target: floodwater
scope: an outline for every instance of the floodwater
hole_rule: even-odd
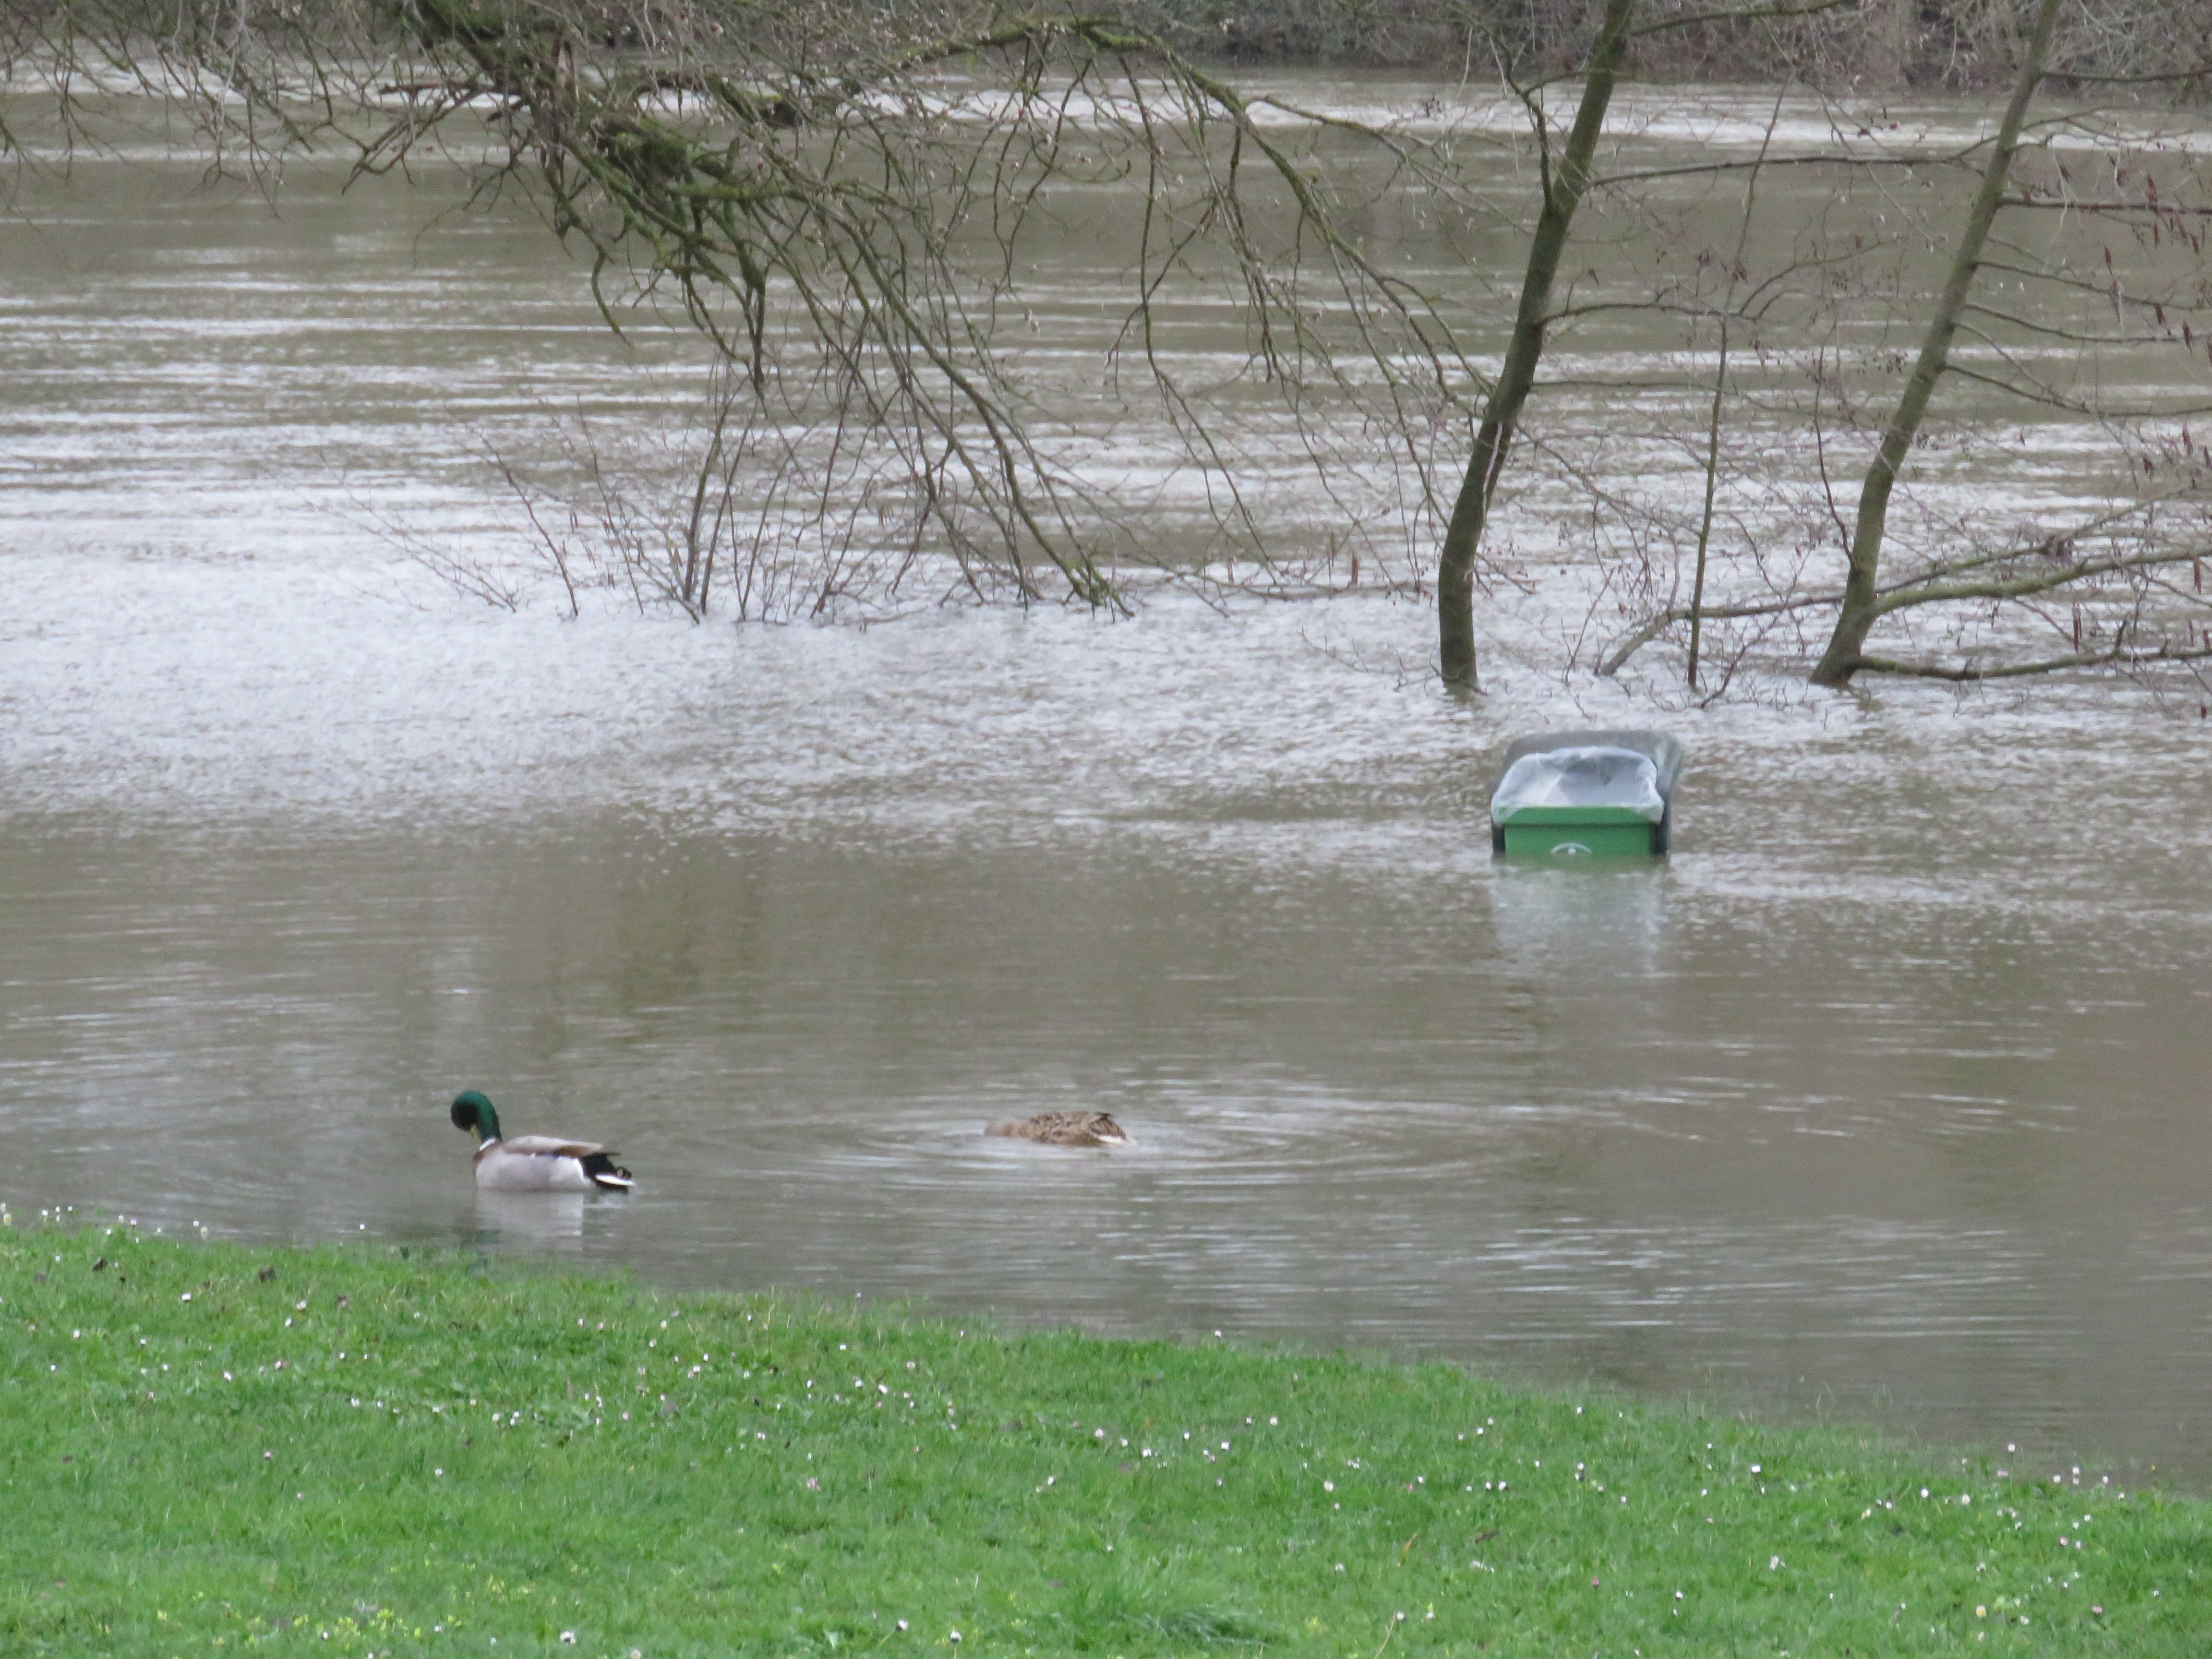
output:
[[[1462,706],[1425,678],[1425,607],[1386,595],[1223,611],[1170,595],[1119,623],[1060,610],[930,612],[872,629],[700,627],[617,606],[487,608],[410,562],[390,523],[491,548],[510,511],[481,480],[481,435],[523,434],[547,400],[644,420],[682,339],[646,329],[618,346],[525,214],[434,219],[419,199],[293,190],[280,215],[146,164],[81,179],[6,229],[0,578],[0,1198],[234,1238],[428,1240],[616,1264],[677,1285],[790,1286],[1125,1333],[1202,1333],[1456,1358],[1514,1375],[1882,1423],[2047,1463],[2097,1460],[2212,1475],[2212,752],[2202,722],[2110,684],[1968,695],[1884,684],[1838,698],[1774,684],[1703,708],[1567,676],[1499,637],[1486,699]],[[1498,753],[1522,731],[1586,721],[1664,725],[1689,746],[1672,860],[1650,869],[1496,865],[1480,818]],[[514,1131],[556,1130],[616,1143],[641,1186],[629,1200],[479,1198],[445,1103],[462,1086],[489,1091]],[[1110,1109],[1136,1143],[1115,1153],[1064,1153],[982,1138],[993,1118],[1072,1106]]]

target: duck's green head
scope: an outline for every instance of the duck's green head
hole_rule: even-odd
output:
[[[453,1123],[458,1128],[476,1133],[481,1142],[501,1139],[501,1131],[493,1103],[481,1091],[471,1090],[458,1095],[453,1102],[450,1114]]]

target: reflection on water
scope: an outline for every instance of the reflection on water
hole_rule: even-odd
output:
[[[799,1286],[1122,1331],[1201,1330],[1456,1357],[1495,1368],[1902,1422],[1945,1436],[2211,1469],[2212,1228],[2204,1035],[2212,1019],[2212,781],[2203,726],[2060,690],[2028,702],[1902,688],[1667,714],[1500,659],[1490,702],[1462,707],[1371,665],[1425,659],[1427,614],[1382,596],[1298,613],[1160,604],[1128,625],[1060,613],[932,617],[862,635],[473,610],[273,481],[336,455],[379,509],[399,501],[466,544],[491,517],[456,481],[455,407],[500,422],[544,386],[641,397],[570,270],[544,263],[537,227],[482,220],[441,243],[399,211],[343,247],[310,202],[271,229],[255,207],[102,223],[59,274],[36,262],[0,418],[40,463],[0,500],[0,1120],[10,1146],[0,1197],[264,1239],[368,1233],[627,1265],[673,1284]],[[1669,725],[1690,745],[1671,861],[1585,870],[1492,863],[1480,805],[1510,737],[1607,721]],[[629,1200],[478,1194],[446,1103],[466,1085],[491,1092],[507,1126],[609,1141],[641,1183]],[[1072,1154],[981,1136],[991,1120],[1061,1107],[1110,1109],[1136,1144]],[[260,238],[258,288],[158,255]]]
[[[1648,975],[1655,967],[1665,923],[1668,865],[1660,861],[1605,860],[1589,864],[1516,859],[1499,861],[1492,890],[1492,909],[1499,954],[1514,971],[1546,982],[1567,978],[1613,981]]]
[[[594,1201],[583,1194],[514,1194],[478,1191],[476,1200],[477,1243],[576,1258],[583,1254],[587,1206]]]

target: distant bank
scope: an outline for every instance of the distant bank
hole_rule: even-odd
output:
[[[1792,80],[1862,98],[1920,92],[1990,92],[2010,84],[2022,30],[2017,9],[1975,0],[1858,0],[1841,6],[1725,6],[1676,0],[1644,0],[1629,73],[1638,77],[1738,82]],[[1321,64],[1415,70],[1494,82],[1502,65],[1523,83],[1571,70],[1587,52],[1598,8],[1588,0],[1145,0],[1122,11],[1187,52],[1232,63]],[[2212,73],[2187,81],[2185,71],[2212,66],[2212,26],[2198,9],[2127,0],[2079,0],[2063,18],[2051,62],[2074,75],[2116,79],[2164,77],[2140,88],[2145,96],[2203,104],[2212,94]]]

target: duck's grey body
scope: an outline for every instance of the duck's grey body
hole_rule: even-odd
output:
[[[1051,1145],[1077,1147],[1096,1147],[1129,1145],[1129,1137],[1107,1113],[1086,1111],[1059,1111],[1039,1114],[1025,1120],[1000,1121],[988,1127],[988,1135],[1020,1139]]]
[[[481,1189],[510,1192],[566,1192],[630,1191],[635,1186],[629,1170],[615,1166],[612,1148],[544,1134],[502,1138],[492,1102],[478,1091],[468,1091],[455,1098],[450,1114],[456,1127],[477,1134],[480,1143],[473,1159],[475,1181]]]
[[[628,1171],[613,1167],[611,1150],[598,1145],[542,1135],[529,1135],[487,1141],[479,1146],[473,1159],[477,1185],[488,1190],[574,1192],[630,1191],[635,1184]]]

